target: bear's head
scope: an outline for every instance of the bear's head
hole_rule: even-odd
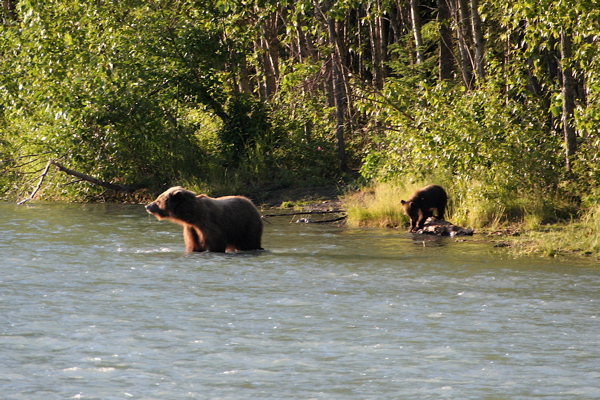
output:
[[[405,212],[411,219],[415,219],[418,218],[420,209],[417,203],[413,201],[407,201],[401,200],[401,204],[403,205]]]
[[[158,220],[167,219],[186,221],[184,220],[194,213],[196,194],[181,187],[172,187],[160,195],[158,197],[155,201],[145,206],[147,212],[155,216]]]

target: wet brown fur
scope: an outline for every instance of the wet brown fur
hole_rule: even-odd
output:
[[[224,252],[228,250],[255,250],[262,249],[261,241],[263,226],[261,216],[258,210],[250,200],[242,196],[229,196],[213,198],[202,194],[198,195],[181,187],[172,187],[163,193],[153,202],[146,206],[146,210],[160,220],[166,219],[182,225],[184,240],[187,252],[195,251]]]

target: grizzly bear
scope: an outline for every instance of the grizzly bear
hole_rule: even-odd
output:
[[[262,250],[261,241],[263,225],[260,213],[253,203],[248,198],[241,196],[231,196],[212,198],[203,194],[198,195],[181,187],[172,187],[160,195],[156,200],[145,207],[148,213],[152,214],[159,220],[168,219],[183,226],[183,233],[185,245],[187,252],[221,252],[237,250]]]
[[[447,195],[445,191],[441,186],[435,185],[430,185],[416,191],[407,201],[401,200],[401,202],[407,215],[411,218],[411,227],[410,232],[414,232],[420,229],[423,229],[425,221],[429,218],[433,216],[432,209],[437,209],[437,218],[443,221],[446,206],[447,204]]]

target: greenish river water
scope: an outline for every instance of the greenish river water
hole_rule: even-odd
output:
[[[141,205],[2,205],[0,212],[0,399],[283,399],[600,399],[600,267],[584,260],[571,262],[527,258],[512,260],[493,250],[489,243],[458,243],[450,239],[421,242],[405,232],[290,223],[289,217],[269,218],[262,243],[267,251],[230,254],[185,254],[180,227],[148,216]]]

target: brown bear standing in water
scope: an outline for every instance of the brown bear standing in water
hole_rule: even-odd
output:
[[[411,219],[411,227],[410,232],[414,232],[420,229],[423,229],[425,221],[430,217],[433,216],[432,209],[437,209],[437,218],[443,221],[446,206],[447,204],[447,195],[445,191],[441,186],[435,185],[430,185],[416,191],[407,201],[401,200],[401,202],[404,207],[406,213]]]
[[[258,210],[250,200],[241,196],[231,196],[212,198],[205,195],[198,195],[181,187],[172,187],[160,195],[156,200],[145,207],[147,211],[159,220],[168,219],[183,226],[184,239],[187,252],[197,251],[224,252],[228,250],[261,250],[261,239],[263,227],[261,216]]]

